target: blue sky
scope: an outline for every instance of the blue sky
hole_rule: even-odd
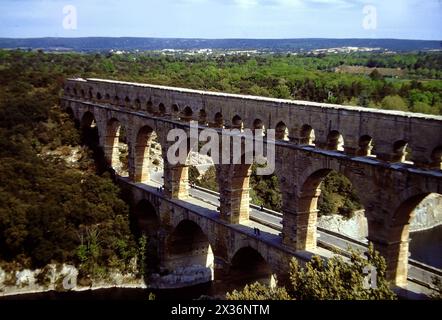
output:
[[[124,0],[0,0],[0,37],[41,37],[46,36],[59,37],[109,36],[166,37],[205,38],[295,38],[314,37],[337,38],[389,38],[442,40],[442,0],[300,0]],[[67,15],[62,12],[65,5],[73,5],[77,12],[77,29],[63,29],[63,21]],[[376,28],[364,28],[363,23],[367,16],[363,10],[367,4],[376,9]]]

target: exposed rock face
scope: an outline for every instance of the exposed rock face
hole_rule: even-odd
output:
[[[366,217],[364,215],[364,210],[359,210],[361,211],[357,211],[351,219],[345,219],[342,215],[337,215],[321,216],[318,220],[318,227],[319,227],[345,235],[358,240],[364,241],[368,234],[368,226]]]
[[[201,175],[202,175],[214,164],[213,160],[210,156],[204,155],[194,151],[191,151],[187,160],[187,164],[196,167]],[[162,154],[162,148],[160,143],[153,141],[150,146],[150,160],[154,171],[160,172],[164,171],[164,160]]]
[[[344,219],[342,216],[338,215],[323,216],[318,219],[318,226],[328,230],[334,231],[359,240],[365,240],[368,235],[367,219],[364,215],[364,211],[362,210],[355,213],[354,217],[351,219]],[[415,215],[410,224],[410,232],[421,231],[435,227],[442,224],[442,195],[436,194],[431,194],[423,200],[415,209]]]
[[[51,264],[42,269],[36,269],[34,270],[26,269],[15,271],[6,271],[0,268],[0,296],[49,291],[49,290],[66,291],[72,290],[75,291],[119,286],[120,287],[133,287],[144,288],[146,287],[142,279],[137,278],[133,273],[124,274],[114,271],[109,274],[108,278],[101,280],[92,280],[86,285],[78,278],[79,272],[75,266],[65,264],[56,266],[58,265]]]
[[[425,200],[418,205],[415,210],[415,215],[411,223],[410,228],[410,232],[420,231],[434,227],[442,224],[442,195],[438,194],[430,194]]]
[[[53,156],[54,157],[64,160],[66,164],[74,168],[79,166],[79,162],[84,156],[86,152],[85,148],[81,146],[74,146],[76,147],[68,146],[62,146],[54,150],[44,149],[40,156],[49,157]]]
[[[204,174],[212,165],[214,165],[213,159],[209,156],[200,154],[200,153],[193,151],[189,153],[188,164],[196,167],[201,175],[205,175]]]

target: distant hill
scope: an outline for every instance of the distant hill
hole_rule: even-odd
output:
[[[335,48],[340,47],[360,47],[381,48],[386,50],[399,51],[418,51],[442,49],[442,41],[383,39],[305,39],[191,39],[169,38],[141,38],[125,37],[121,38],[103,37],[86,37],[84,38],[34,38],[24,39],[0,38],[0,48],[24,48],[54,50],[95,51],[106,51],[111,49],[126,50],[151,50],[174,49],[202,49],[207,48],[229,50],[253,50],[278,51],[293,51]]]

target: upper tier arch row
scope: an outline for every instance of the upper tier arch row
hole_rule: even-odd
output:
[[[184,121],[195,120],[201,124],[216,127],[263,129],[264,135],[267,128],[276,129],[276,138],[299,144],[314,145],[320,148],[342,152],[352,155],[367,156],[375,156],[379,159],[392,162],[412,161],[416,166],[442,169],[442,117],[393,111],[371,109],[292,100],[287,100],[211,92],[126,82],[96,79],[68,79],[65,84],[65,96],[72,98],[99,103],[104,103],[148,113],[157,116],[169,116],[175,119]]]

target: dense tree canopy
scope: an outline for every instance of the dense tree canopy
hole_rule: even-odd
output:
[[[296,259],[292,259],[290,267],[290,284],[289,288],[279,287],[270,287],[257,283],[246,287],[240,291],[236,290],[227,294],[227,298],[233,300],[285,300],[289,299],[304,300],[389,300],[397,298],[394,293],[389,287],[389,285],[385,278],[386,264],[384,258],[370,245],[368,251],[365,256],[358,252],[354,251],[351,254],[350,261],[345,261],[341,256],[335,256],[327,260],[314,256],[311,261],[306,263],[304,267],[300,266]],[[368,270],[373,271],[373,276],[366,271]]]
[[[115,267],[124,270],[136,253],[134,240],[129,230],[127,205],[119,198],[119,190],[108,176],[99,176],[95,174],[95,168],[89,149],[79,146],[80,136],[71,119],[57,106],[59,93],[63,78],[60,70],[62,63],[48,62],[49,56],[41,54],[27,54],[16,52],[1,52],[0,71],[0,261],[4,263],[17,263],[25,267],[41,267],[52,262],[70,262],[80,266],[89,259],[93,259],[96,268]],[[80,155],[73,161],[69,160],[74,154],[75,149]]]

